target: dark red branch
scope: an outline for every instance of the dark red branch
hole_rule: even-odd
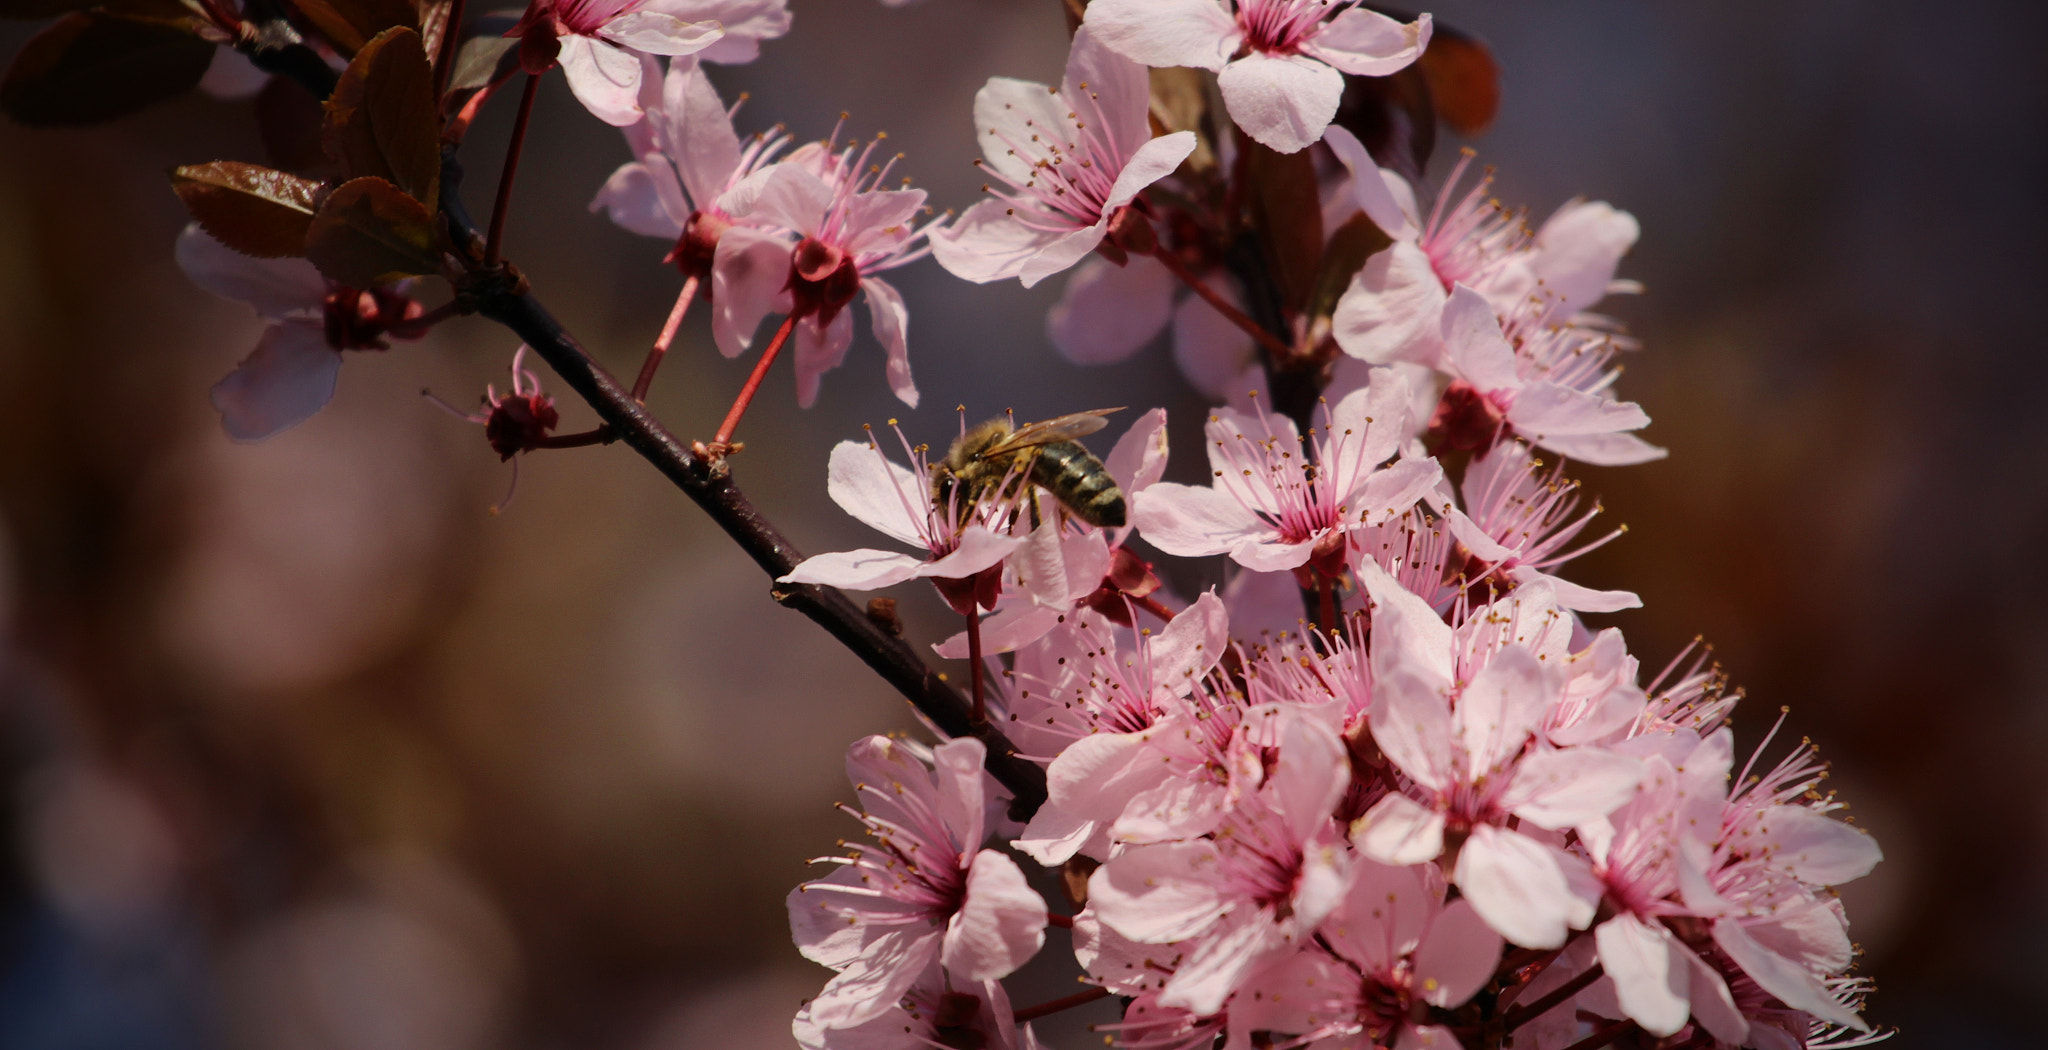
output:
[[[1600,978],[1604,973],[1602,966],[1597,964],[1568,980],[1561,986],[1533,1003],[1511,1009],[1504,1018],[1504,1028],[1510,1032],[1574,997]]]
[[[787,575],[804,557],[748,499],[732,479],[726,462],[700,459],[660,423],[526,290],[524,280],[510,267],[481,268],[481,239],[460,195],[461,168],[450,151],[444,153],[441,202],[457,252],[474,268],[458,290],[481,314],[511,329],[587,402],[616,436],[649,462],[712,518],[772,579]],[[770,588],[773,599],[817,622],[904,696],[943,733],[956,737],[976,736],[988,746],[987,769],[1014,794],[1018,815],[1031,814],[1046,796],[1043,768],[1018,757],[1014,747],[994,726],[972,724],[969,703],[924,662],[917,649],[889,632],[837,589],[814,585],[777,583]]]

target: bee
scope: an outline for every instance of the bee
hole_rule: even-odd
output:
[[[996,418],[964,432],[952,445],[945,459],[932,471],[931,492],[935,506],[944,508],[957,499],[961,514],[983,498],[996,494],[1007,478],[1021,477],[1050,495],[1078,519],[1100,528],[1122,527],[1128,519],[1124,494],[1101,460],[1075,440],[1106,427],[1104,416],[1121,408],[1084,411],[1017,427],[1006,417]],[[1034,501],[1031,518],[1038,520]]]

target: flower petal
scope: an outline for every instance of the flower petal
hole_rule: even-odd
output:
[[[1625,913],[1604,922],[1594,931],[1601,964],[1612,982],[1623,1012],[1652,1035],[1660,1037],[1672,1035],[1685,1025],[1689,1015],[1689,991],[1691,978],[1668,931]]]
[[[1863,877],[1882,859],[1882,852],[1870,834],[1800,805],[1771,806],[1756,817],[1751,834],[1751,849],[1765,856],[1765,865],[1814,886],[1833,886]]]
[[[1001,979],[1016,971],[1035,954],[1044,943],[1049,914],[1045,902],[1027,883],[1016,863],[1007,856],[993,850],[982,850],[974,859],[967,877],[964,903],[947,925],[941,962],[954,977],[977,981]]]
[[[1142,348],[1164,329],[1173,314],[1174,277],[1161,264],[1147,257],[1133,257],[1122,267],[1100,257],[1084,261],[1067,281],[1060,299],[1047,314],[1047,335],[1065,359],[1078,364],[1108,364],[1124,360]]]
[[[1404,23],[1381,13],[1360,7],[1350,7],[1322,25],[1302,49],[1343,72],[1358,76],[1383,76],[1399,71],[1415,61],[1425,51],[1432,34],[1432,20],[1429,14],[1422,14],[1412,23]]]
[[[1060,237],[1059,233],[1029,228],[1009,215],[1010,205],[1002,200],[990,199],[977,202],[950,224],[932,229],[927,236],[933,256],[943,268],[958,278],[977,283],[986,283],[1020,276],[1026,263]]]
[[[572,93],[594,115],[609,124],[622,127],[636,123],[645,115],[638,98],[643,69],[638,56],[622,48],[596,38],[578,35],[564,35],[559,38],[560,46],[558,60]]]
[[[1261,523],[1236,499],[1216,489],[1161,482],[1133,496],[1132,521],[1147,541],[1170,555],[1196,557],[1223,553],[1256,535]]]
[[[1509,941],[1523,947],[1549,949],[1563,946],[1573,917],[1589,910],[1575,897],[1561,866],[1562,857],[1556,850],[1519,833],[1483,824],[1477,825],[1459,853],[1453,881],[1487,923]]]
[[[249,442],[262,440],[305,421],[332,399],[342,355],[327,344],[324,330],[315,324],[289,321],[267,326],[253,351],[228,375],[213,387],[210,400],[221,414],[224,428],[233,440]]]
[[[1611,814],[1631,799],[1642,776],[1642,762],[1635,757],[1584,747],[1536,752],[1523,757],[1516,765],[1512,778],[1499,803],[1523,819],[1553,831],[1575,826]]]
[[[204,231],[197,223],[191,223],[179,234],[175,249],[176,262],[190,280],[216,296],[249,304],[267,319],[320,314],[330,289],[327,280],[304,258],[259,259],[238,253]]]
[[[1421,864],[1435,859],[1443,853],[1443,833],[1446,821],[1444,814],[1426,807],[1404,795],[1387,794],[1352,825],[1351,840],[1361,854],[1382,864],[1397,865]]]
[[[900,293],[890,285],[878,278],[862,278],[861,286],[866,295],[873,334],[885,350],[885,376],[893,393],[910,408],[917,407],[919,394],[912,376],[907,354],[907,309]]]
[[[1089,904],[1105,925],[1124,936],[1143,943],[1168,943],[1187,939],[1206,931],[1236,903],[1221,887],[1209,881],[1220,862],[1215,845],[1205,839],[1186,842],[1141,846],[1126,850],[1098,869],[1089,879]]]
[[[1424,1001],[1441,1008],[1454,1008],[1469,1000],[1492,976],[1501,956],[1502,939],[1479,915],[1468,900],[1461,899],[1453,902],[1438,915],[1415,953],[1414,981]]]
[[[1346,354],[1376,365],[1407,362],[1438,368],[1445,354],[1441,322],[1447,298],[1426,254],[1410,241],[1398,240],[1393,245],[1369,257],[1340,298],[1332,317],[1332,335]]]
[[[788,312],[791,297],[784,289],[790,270],[790,245],[779,236],[762,231],[737,226],[726,229],[719,238],[713,259],[712,326],[715,344],[725,357],[737,357],[750,347],[757,329],[769,312]]]
[[[1302,54],[1288,55],[1255,51],[1233,61],[1221,71],[1217,79],[1228,111],[1235,123],[1253,139],[1280,153],[1296,153],[1319,140],[1336,114],[1344,86],[1343,75],[1326,63]]]
[[[823,374],[840,366],[851,345],[853,335],[852,314],[850,310],[841,310],[828,325],[820,325],[816,316],[805,317],[794,325],[794,366],[798,403],[803,409],[815,405]]]
[[[852,590],[871,590],[891,586],[917,577],[924,563],[906,554],[870,549],[858,549],[850,551],[825,553],[806,559],[785,576],[778,578],[778,582],[819,584]]]
[[[1213,70],[1221,70],[1242,43],[1243,34],[1236,21],[1216,0],[1096,0],[1087,7],[1084,25],[1111,49],[1145,65],[1155,67],[1189,66]]]
[[[657,180],[666,179],[673,182],[674,176],[660,167],[632,161],[616,169],[588,206],[592,212],[604,211],[612,222],[632,233],[672,240],[680,237],[687,214],[679,220],[671,211],[666,197],[660,190]]]
[[[646,55],[679,56],[694,54],[716,43],[725,33],[717,22],[691,22],[643,6],[610,19],[597,33],[600,38]]]

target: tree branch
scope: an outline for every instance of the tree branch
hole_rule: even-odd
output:
[[[773,579],[788,574],[804,557],[734,484],[724,461],[700,459],[649,413],[529,292],[515,269],[503,266],[492,269],[474,268],[458,291],[479,313],[513,330],[587,403],[625,444],[629,445],[710,516]],[[988,747],[987,769],[1014,794],[1019,814],[1033,812],[1045,797],[1045,772],[1036,764],[1017,757],[1014,746],[994,725],[973,725],[969,703],[926,664],[910,644],[891,634],[836,588],[777,583],[770,589],[775,601],[816,621],[905,697],[943,732],[954,737],[976,736]],[[444,152],[440,202],[457,248],[475,267],[481,260],[479,232],[459,196],[461,169],[451,149]]]

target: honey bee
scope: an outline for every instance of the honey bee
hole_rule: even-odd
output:
[[[1078,519],[1100,528],[1122,527],[1128,520],[1123,492],[1101,461],[1075,439],[1106,427],[1105,416],[1121,408],[1085,411],[1018,427],[1002,416],[965,431],[952,445],[945,459],[932,471],[931,488],[934,505],[943,508],[957,500],[960,514],[982,499],[995,494],[1008,478],[1021,477],[1050,495]],[[1037,521],[1036,503],[1032,503],[1032,520]]]

